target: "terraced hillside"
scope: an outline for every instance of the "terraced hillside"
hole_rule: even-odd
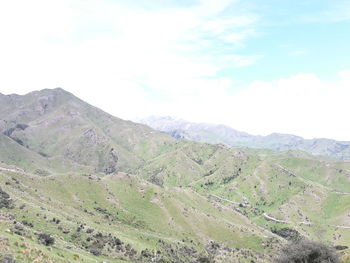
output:
[[[220,144],[210,144],[176,139],[145,126],[116,118],[82,101],[62,89],[37,91],[23,96],[16,95],[0,96],[0,207],[0,256],[14,256],[21,262],[171,262],[272,262],[272,257],[283,243],[301,236],[343,247],[342,253],[349,253],[345,248],[350,246],[350,163],[331,160],[296,151],[278,152],[231,147]],[[54,237],[55,243],[50,245],[50,237]]]

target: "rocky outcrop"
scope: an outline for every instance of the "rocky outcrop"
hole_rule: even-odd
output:
[[[24,130],[29,127],[27,124],[16,124],[15,126],[8,129],[3,132],[3,134],[9,137],[11,137],[12,133],[17,130]]]
[[[104,171],[106,174],[110,174],[116,172],[117,170],[118,157],[117,152],[116,150],[112,148],[109,153],[108,155],[108,159],[106,167]]]
[[[13,208],[13,202],[8,193],[7,193],[0,188],[0,209],[4,208],[8,208],[9,209]]]

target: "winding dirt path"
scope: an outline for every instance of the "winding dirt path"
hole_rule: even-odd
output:
[[[294,222],[278,219],[271,216],[266,213],[263,213],[263,216],[268,220],[278,223],[290,224],[309,225],[314,225],[314,223],[310,222],[306,222],[302,221],[298,222]],[[220,200],[231,203],[232,204],[239,205],[240,203],[229,200],[213,194],[210,194],[210,196],[214,197]],[[337,228],[348,229],[350,229],[350,226],[338,225],[327,225],[329,226]]]

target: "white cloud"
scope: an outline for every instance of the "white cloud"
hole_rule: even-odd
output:
[[[120,83],[127,87],[138,85],[138,90],[147,85],[156,91],[169,92],[168,96],[180,90],[190,93],[199,89],[196,85],[216,76],[218,71],[227,65],[240,67],[255,63],[254,56],[243,56],[231,54],[231,64],[217,64],[219,58],[225,59],[226,54],[220,55],[215,50],[215,56],[211,53],[214,47],[209,45],[206,52],[200,51],[204,36],[219,41],[226,36],[230,38],[230,42],[242,42],[247,36],[237,37],[245,34],[246,26],[253,26],[254,21],[250,15],[241,15],[227,19],[220,18],[220,13],[236,1],[230,0],[204,0],[188,7],[159,5],[159,8],[143,8],[151,4],[145,0],[141,8],[133,6],[128,2],[118,1],[112,2],[93,0],[64,0],[60,1],[46,0],[16,0],[0,2],[0,51],[1,93],[24,93],[34,89],[51,88],[58,86],[71,90],[84,97],[85,89],[95,89],[105,94],[113,90],[122,97],[126,89]],[[236,38],[227,34],[228,28],[235,30]],[[212,23],[212,30],[204,30],[205,25]],[[221,26],[223,33],[216,32]],[[118,111],[112,112],[118,115]]]
[[[44,0],[0,1],[0,93],[24,93],[34,90],[59,86],[72,92],[83,99],[119,117],[130,118],[140,115],[174,115],[190,120],[229,124],[233,127],[250,132],[264,134],[275,132],[293,133],[305,136],[331,137],[350,140],[350,131],[346,122],[350,83],[350,71],[342,71],[338,82],[324,83],[316,75],[302,74],[274,82],[252,82],[249,87],[234,95],[229,92],[235,85],[234,78],[220,77],[219,72],[227,67],[244,67],[255,63],[263,56],[259,54],[242,55],[235,53],[220,53],[216,46],[217,42],[234,47],[241,47],[246,39],[256,35],[255,27],[260,17],[250,14],[242,14],[232,17],[223,17],[219,14],[236,1],[200,0],[199,4],[186,7],[171,5],[159,8],[132,7],[130,2],[112,2],[92,0],[77,1],[69,0],[56,1]],[[151,2],[145,1],[143,7]]]
[[[200,1],[200,4],[184,8],[176,7],[153,11],[146,11],[142,9],[130,9],[125,3],[115,2],[103,2],[95,0],[81,1],[64,0],[60,1],[36,0],[30,1],[17,0],[13,1],[1,1],[0,6],[1,47],[0,51],[1,59],[0,66],[5,70],[7,77],[1,81],[2,86],[7,86],[15,89],[21,86],[39,86],[39,77],[51,76],[55,74],[54,70],[58,70],[57,79],[62,79],[66,84],[70,82],[63,73],[73,66],[78,75],[82,68],[96,68],[96,74],[100,71],[113,73],[113,76],[103,75],[112,79],[119,75],[125,78],[143,77],[152,78],[162,76],[169,78],[170,83],[174,78],[179,79],[206,77],[215,75],[219,69],[213,62],[218,56],[217,52],[213,57],[208,51],[204,56],[198,53],[194,56],[191,51],[202,48],[198,45],[204,36],[218,39],[227,37],[229,42],[240,42],[246,38],[244,28],[245,24],[251,26],[253,22],[250,17],[241,15],[235,18],[223,19],[218,22],[219,13],[235,1],[226,0],[218,1]],[[203,27],[212,20],[219,24],[215,28],[222,27],[225,32],[205,33]],[[249,56],[245,57],[232,54],[237,62],[237,66],[247,65],[255,62]],[[227,26],[238,31],[227,35]],[[16,75],[27,76],[14,78]],[[26,79],[25,83],[20,79]],[[87,74],[85,78],[91,77]]]
[[[316,75],[303,73],[271,82],[257,81],[250,83],[248,87],[232,95],[228,91],[235,83],[229,78],[200,80],[189,83],[198,88],[188,93],[184,90],[172,93],[169,100],[145,106],[150,111],[143,113],[138,113],[137,117],[143,117],[149,115],[170,115],[196,122],[204,122],[225,124],[237,129],[255,134],[265,135],[276,132],[300,135],[306,138],[322,137],[343,140],[350,140],[350,126],[347,122],[350,93],[350,69],[339,72],[339,80],[332,82],[323,81]],[[175,86],[182,83],[174,83]]]
[[[202,27],[205,30],[210,31],[216,34],[220,34],[225,32],[228,30],[232,29],[245,27],[250,26],[257,22],[258,19],[257,16],[247,15],[243,16],[235,16],[237,17],[223,19],[211,20],[205,23]]]
[[[235,55],[233,54],[234,55],[229,55],[223,56],[220,58],[219,59],[220,64],[228,64],[233,65],[236,67],[243,67],[255,64],[257,61],[263,57],[262,55],[246,56]]]
[[[39,40],[43,37],[52,37],[65,38],[72,32],[74,23],[72,19],[72,10],[70,5],[70,1],[66,0],[57,1],[35,0],[31,1],[16,0],[12,1],[0,1],[0,25],[2,36],[2,42],[30,41],[34,39]]]
[[[259,134],[266,135],[275,132],[294,134],[303,136],[307,138],[319,137],[332,138],[343,140],[350,140],[350,126],[347,121],[350,93],[350,70],[339,72],[339,80],[334,82],[327,82],[321,81],[315,74],[298,74],[285,79],[269,82],[256,81],[251,83],[249,87],[231,96],[224,89],[219,93],[198,94],[192,104],[197,106],[198,112],[190,111],[192,102],[180,104],[183,110],[176,115],[185,118],[190,116],[192,121],[200,121],[227,124],[237,129],[255,134]],[[172,115],[176,114],[175,110]]]

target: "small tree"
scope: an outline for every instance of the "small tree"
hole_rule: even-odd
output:
[[[289,243],[283,247],[279,253],[275,258],[275,263],[340,263],[339,256],[336,252],[334,248],[322,243],[304,239],[294,243]]]

